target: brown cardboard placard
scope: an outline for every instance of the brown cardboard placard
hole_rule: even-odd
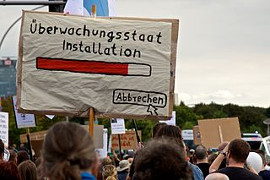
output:
[[[217,148],[219,144],[220,144],[225,141],[230,141],[236,138],[241,138],[241,134],[239,122],[238,117],[234,117],[232,118],[228,118],[210,119],[198,120],[199,129],[201,137],[201,144],[208,148]]]
[[[121,145],[121,149],[123,150],[136,149],[137,147],[137,140],[135,131],[126,131],[126,133],[124,134],[120,134]],[[119,148],[119,142],[118,135],[114,134],[116,135],[112,135],[112,147],[110,147],[114,150],[118,150]],[[141,140],[141,131],[138,131],[138,133]]]

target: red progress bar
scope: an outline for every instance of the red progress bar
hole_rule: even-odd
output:
[[[98,74],[119,75],[124,75],[124,76],[128,75],[128,63],[107,62],[97,61],[74,60],[59,59],[53,58],[49,58],[37,57],[37,69],[53,70],[68,71],[72,72],[89,73]]]

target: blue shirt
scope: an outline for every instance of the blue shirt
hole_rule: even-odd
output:
[[[96,180],[96,177],[91,174],[92,173],[86,172],[82,172],[81,175],[81,179],[84,180]]]
[[[194,179],[195,180],[204,180],[204,177],[202,172],[199,167],[189,162],[188,161],[189,166],[192,170],[193,175]]]

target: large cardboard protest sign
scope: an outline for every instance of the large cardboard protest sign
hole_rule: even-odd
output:
[[[233,117],[235,118],[228,118],[210,119],[198,120],[201,143],[208,148],[217,148],[219,144],[220,144],[225,141],[230,141],[236,138],[241,138],[241,135],[239,121],[237,117]]]
[[[174,19],[116,18],[95,18],[44,12],[23,11],[20,40],[18,70],[18,107],[20,112],[24,112],[86,116],[90,107],[94,107],[96,114],[100,117],[123,118],[140,118],[169,119],[173,110],[176,51],[179,21]]]
[[[135,131],[126,131],[126,133],[125,134],[121,134],[120,137],[121,145],[121,149],[126,150],[132,149],[136,149],[137,147],[137,140]],[[118,135],[112,135],[112,144],[111,148],[114,150],[120,149],[119,148],[119,140]],[[141,140],[141,131],[138,131],[138,134]]]

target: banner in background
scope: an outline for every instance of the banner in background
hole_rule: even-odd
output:
[[[125,121],[124,119],[114,118],[112,119],[111,120],[111,134],[125,134]]]
[[[0,140],[1,138],[3,142],[6,147],[8,147],[9,141],[9,136],[8,132],[9,128],[9,114],[6,112],[0,112]]]
[[[35,116],[34,114],[30,114],[18,113],[17,109],[16,108],[17,99],[16,96],[14,96],[12,97],[13,103],[13,107],[15,115],[15,117],[17,128],[23,128],[36,127],[36,123]]]
[[[137,140],[135,131],[126,131],[126,133],[125,134],[121,134],[120,136],[121,144],[121,148],[122,150],[137,149]],[[118,135],[112,135],[112,141],[111,148],[114,150],[118,150],[119,148],[119,142]],[[141,131],[138,131],[138,133],[141,140]]]
[[[167,125],[171,125],[175,126],[176,124],[176,113],[174,110],[172,113],[172,118],[170,120],[164,121],[158,121],[161,123],[166,123]]]
[[[105,128],[103,130],[103,148],[96,149],[96,151],[99,155],[99,159],[100,158],[102,159],[107,157],[108,149],[108,130],[109,129]]]
[[[115,0],[68,0],[64,9],[64,13],[74,14],[86,16],[90,16],[91,14],[91,9],[92,5],[96,5],[96,15],[99,16],[115,16],[116,12],[115,11]]]

